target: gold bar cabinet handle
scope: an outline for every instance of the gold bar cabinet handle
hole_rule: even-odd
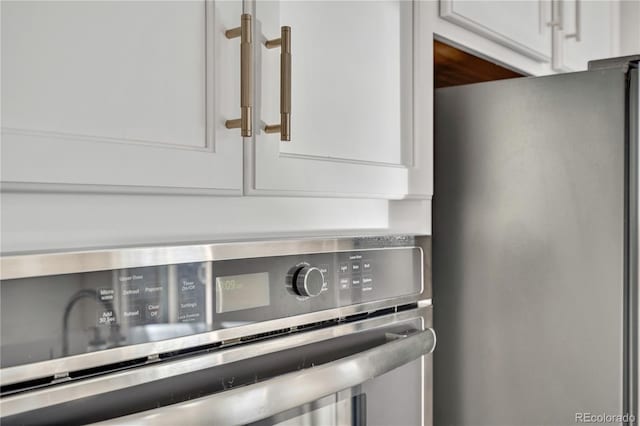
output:
[[[281,38],[269,40],[264,45],[269,49],[280,47],[281,51],[280,62],[280,124],[266,125],[264,129],[265,133],[280,133],[280,141],[291,141],[290,127],[291,123],[291,29],[288,25],[281,27]]]
[[[252,49],[253,45],[252,28],[252,18],[250,14],[241,14],[241,26],[226,31],[225,36],[230,39],[240,37],[241,86],[240,93],[241,118],[237,119],[227,120],[225,123],[226,128],[230,129],[241,128],[241,137],[248,137],[252,136],[252,122],[253,92],[252,87],[253,83],[252,74],[253,67],[252,60]]]

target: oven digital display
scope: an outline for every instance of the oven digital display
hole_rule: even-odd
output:
[[[222,313],[247,309],[270,305],[269,276],[267,272],[218,277],[216,279],[216,313]]]

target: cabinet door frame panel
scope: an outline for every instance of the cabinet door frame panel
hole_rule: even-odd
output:
[[[406,64],[411,77],[403,90],[401,102],[409,107],[408,116],[402,117],[402,144],[410,144],[405,148],[406,157],[399,163],[394,162],[372,161],[281,152],[279,144],[296,143],[294,132],[292,142],[280,142],[278,135],[265,135],[262,129],[265,123],[260,110],[260,91],[264,84],[275,84],[270,79],[262,76],[259,67],[256,73],[256,102],[257,106],[255,132],[253,138],[245,138],[245,193],[251,195],[274,196],[302,196],[397,199],[413,198],[430,199],[431,175],[420,170],[431,165],[431,152],[417,146],[420,120],[416,120],[419,79],[428,77],[417,74],[421,53],[416,50],[420,44],[416,39],[420,25],[419,14],[420,1],[410,1],[410,9],[410,63]],[[254,14],[256,25],[256,49],[263,49],[256,53],[256,63],[260,63],[260,55],[270,54],[261,45],[265,40],[261,20],[277,20],[278,25],[288,25],[292,23],[279,22],[279,12],[265,15],[256,10],[256,1],[245,0],[245,9]],[[304,31],[304,27],[297,30],[293,24],[292,29],[294,41],[296,31]],[[414,178],[424,178],[424,182],[417,182]],[[291,119],[295,120],[295,104]],[[429,140],[420,141],[426,144]]]
[[[222,13],[214,0],[202,0],[204,24],[202,62],[203,66],[204,134],[201,145],[183,145],[167,140],[147,140],[135,138],[80,134],[40,129],[2,127],[2,191],[78,192],[196,194],[242,195],[242,144],[240,135],[224,128],[224,119],[217,117],[236,105],[222,105],[218,90],[224,89],[218,75],[222,65],[215,62],[227,62],[234,70],[223,70],[225,74],[239,74],[239,60],[220,54],[239,51],[233,40],[225,39],[222,19],[226,25],[231,13],[239,23],[242,8],[240,0],[223,2],[226,8]],[[232,96],[227,93],[223,98],[228,99]]]
[[[531,59],[541,62],[551,62],[551,54],[542,53],[537,50],[523,44],[482,24],[459,13],[455,9],[455,4],[457,0],[440,0],[440,17],[448,21],[506,47]],[[540,20],[539,25],[546,25],[546,18],[543,0],[539,0],[539,6]],[[549,32],[551,31],[549,26]]]

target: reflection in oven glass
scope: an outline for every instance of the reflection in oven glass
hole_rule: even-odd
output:
[[[357,387],[340,392],[262,420],[252,423],[246,426],[367,426],[367,421],[366,414],[367,410],[365,393],[360,393],[359,387]]]
[[[199,262],[186,264],[157,266],[29,278],[3,281],[0,311],[3,342],[0,355],[2,368],[123,346],[157,341],[205,332],[211,329],[210,307],[207,297],[207,291],[211,292],[210,262]],[[32,326],[29,333],[24,333],[24,325],[16,323],[24,321],[26,314]]]

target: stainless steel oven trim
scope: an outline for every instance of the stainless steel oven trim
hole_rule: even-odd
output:
[[[389,237],[335,238],[331,239],[316,238],[214,243],[210,244],[161,246],[121,248],[52,253],[7,255],[0,257],[0,280],[116,269],[186,263],[248,258],[334,252],[396,249],[417,247],[416,237],[395,236]]]
[[[414,302],[432,294],[425,294],[425,254],[421,245],[429,243],[430,237],[387,237],[390,244],[407,243],[401,246],[385,246],[385,240],[364,238],[288,240],[261,242],[226,243],[194,246],[159,247],[143,249],[128,249],[49,254],[10,256],[0,258],[0,275],[2,280],[22,277],[94,271],[94,267],[112,269],[217,260],[241,258],[333,252],[408,249],[420,250],[421,267],[420,293],[304,314],[188,336],[89,353],[1,369],[0,386],[51,376],[65,376],[70,372],[146,357],[153,357],[163,353],[230,340],[249,335],[322,321]],[[207,258],[197,257],[186,261],[183,250],[207,254]],[[36,270],[25,276],[30,264]],[[361,248],[364,244],[375,245],[371,247]]]
[[[294,334],[251,344],[235,346],[206,354],[168,362],[144,366],[126,371],[66,384],[61,384],[51,388],[18,394],[0,399],[0,412],[3,418],[33,410],[55,405],[122,389],[128,387],[168,378],[195,371],[201,370],[296,347],[365,331],[420,319],[422,329],[426,331],[431,312],[431,305],[423,304],[419,308],[317,330]]]
[[[119,362],[147,357],[152,358],[160,354],[220,342],[233,340],[241,337],[338,318],[342,318],[352,315],[417,302],[418,294],[403,297],[360,304],[272,320],[226,329],[217,330],[184,337],[117,348],[110,349],[63,358],[11,367],[0,370],[0,384],[3,386],[11,384],[55,375],[62,377],[71,372]],[[429,298],[421,303],[431,303]]]
[[[431,328],[408,336],[404,336],[375,348],[313,368],[290,373],[265,381],[185,402],[98,423],[95,425],[156,425],[159,420],[168,424],[177,424],[185,422],[191,425],[238,425],[258,421],[362,383],[386,373],[432,352],[435,346],[435,332]]]

